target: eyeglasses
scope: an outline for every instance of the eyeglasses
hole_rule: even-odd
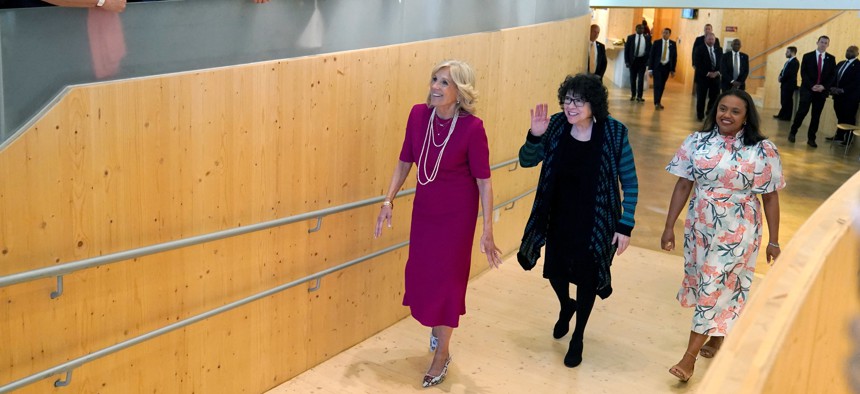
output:
[[[569,97],[565,97],[563,101],[564,105],[569,105],[573,104],[576,107],[583,107],[587,102],[588,101],[582,99],[582,98]]]

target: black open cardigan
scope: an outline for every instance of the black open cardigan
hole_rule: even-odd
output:
[[[610,116],[603,121],[598,121],[593,128],[593,133],[601,133],[602,147],[598,167],[597,190],[595,194],[595,225],[590,236],[590,250],[598,266],[598,295],[603,299],[612,293],[610,267],[617,247],[611,243],[615,232],[629,236],[634,226],[634,216],[638,195],[638,184],[632,150],[628,140],[628,128]],[[568,129],[566,116],[562,112],[552,115],[547,131],[540,137],[535,137],[530,134],[518,153],[521,167],[532,167],[543,162],[533,207],[527,223],[517,257],[520,264],[526,270],[532,269],[540,256],[540,249],[545,246],[551,205],[550,200],[555,180],[554,157],[562,133]]]

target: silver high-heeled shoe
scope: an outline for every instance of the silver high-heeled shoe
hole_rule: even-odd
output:
[[[440,374],[436,376],[430,375],[428,372],[424,377],[422,383],[422,387],[426,388],[437,385],[443,382],[447,374],[449,365],[452,359],[453,358],[449,355],[444,365]]]

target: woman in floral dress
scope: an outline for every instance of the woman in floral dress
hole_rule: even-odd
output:
[[[729,90],[720,95],[705,122],[703,129],[688,136],[667,167],[667,171],[679,177],[672,195],[661,245],[664,250],[673,250],[675,245],[674,225],[687,199],[694,190],[685,222],[684,241],[685,275],[677,297],[682,306],[694,308],[692,327],[686,352],[670,372],[684,382],[692,376],[697,353],[707,358],[714,356],[742,310],[748,296],[762,235],[762,205],[769,229],[769,240],[766,250],[767,262],[771,263],[779,254],[779,207],[778,190],[785,186],[779,155],[775,145],[760,133],[759,118],[752,99],[745,91]],[[762,204],[756,196],[761,195]]]

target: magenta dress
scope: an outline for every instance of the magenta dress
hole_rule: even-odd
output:
[[[403,305],[409,306],[413,317],[423,325],[458,327],[460,315],[465,314],[465,294],[470,272],[472,247],[478,214],[479,196],[476,180],[490,178],[488,141],[481,119],[461,111],[455,129],[445,148],[435,180],[427,185],[418,184],[413,206],[409,254],[405,270],[405,290]],[[414,163],[419,160],[432,110],[425,104],[418,104],[412,108],[407,124],[405,137],[400,156],[400,161]],[[430,143],[426,174],[431,174],[441,149]],[[448,134],[450,123],[445,128],[434,127],[437,142],[441,143]],[[422,172],[420,179],[425,180],[423,165],[417,164],[417,171]]]

